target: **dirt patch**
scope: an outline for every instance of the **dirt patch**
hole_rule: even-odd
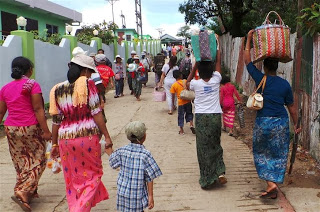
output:
[[[316,188],[320,189],[320,164],[316,160],[311,157],[307,151],[299,147],[296,155],[296,159],[293,168],[292,174],[285,177],[285,181],[282,186],[288,187],[311,188]],[[256,111],[248,110],[250,109],[245,108],[245,128],[240,129],[238,119],[235,124],[236,130],[236,138],[242,141],[247,144],[252,151],[252,136],[255,119],[256,115]],[[290,151],[289,160],[291,156],[292,145],[291,141],[290,147]],[[288,160],[288,169],[290,164]]]

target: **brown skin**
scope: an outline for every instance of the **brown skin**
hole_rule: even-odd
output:
[[[244,57],[245,64],[247,65],[251,62],[252,62],[251,58],[251,54],[250,52],[251,46],[250,42],[252,39],[253,34],[254,30],[253,29],[248,32],[246,44],[245,46]],[[287,105],[288,110],[292,120],[294,124],[294,130],[295,134],[299,134],[301,131],[301,127],[299,126],[297,126],[297,121],[298,119],[294,104],[290,104],[292,105]],[[266,191],[269,192],[274,190],[277,189],[277,184],[275,183],[270,181],[266,181],[267,183],[267,187]],[[272,72],[265,67],[264,68],[266,75],[272,76],[276,76],[276,72]],[[261,194],[262,196],[268,194],[265,192]]]
[[[102,134],[105,136],[106,144],[106,153],[109,155],[113,152],[112,147],[113,146],[109,147],[112,143],[112,141],[105,124],[102,112],[100,112],[93,116],[93,118],[101,133]],[[58,125],[53,124],[52,127],[52,143],[53,145],[57,145],[58,143],[58,131],[60,126]],[[59,150],[58,146],[53,146],[51,152],[51,157],[55,159],[56,158],[60,156]],[[88,70],[90,69],[85,69],[81,72],[80,76],[85,76],[90,79],[92,72]]]
[[[43,104],[42,94],[35,94],[31,95],[31,100],[32,104],[36,117],[37,120],[43,132],[42,137],[45,140],[50,140],[52,135],[50,131],[49,130],[46,120]],[[31,194],[24,192],[17,192],[16,191],[15,196],[19,198],[26,203],[24,203],[25,206],[31,209],[31,208],[28,203],[32,198],[37,196],[38,195]],[[5,102],[4,101],[0,101],[0,122],[2,122],[2,120],[7,110],[7,107]],[[33,71],[32,68],[24,75],[28,77],[31,77]]]

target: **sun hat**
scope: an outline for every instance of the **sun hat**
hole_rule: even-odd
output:
[[[81,47],[75,47],[72,52],[73,57],[74,57],[79,54],[85,54],[86,56],[87,52],[88,51],[84,51]]]
[[[105,62],[106,60],[106,55],[102,54],[97,54],[95,57],[96,62],[101,63],[101,62]]]
[[[134,51],[131,51],[131,56],[132,54],[136,55],[136,51],[132,50]]]
[[[135,60],[140,60],[139,56],[137,55],[136,55],[132,58]]]
[[[127,69],[129,72],[132,72],[136,70],[137,65],[133,63],[131,65],[130,63]]]
[[[88,55],[91,57],[95,57],[96,55],[96,53],[93,53],[93,52]]]
[[[142,52],[141,55],[142,56],[146,56],[146,52]]]
[[[120,55],[116,55],[115,59],[119,58],[123,60],[123,59]]]
[[[145,135],[147,129],[145,125],[145,124],[140,121],[135,121],[128,123],[125,128],[125,132],[128,139],[131,140],[137,139],[138,141],[142,139]]]
[[[95,72],[97,72],[93,58],[91,58],[91,57],[84,54],[78,54],[72,58],[71,61],[72,62],[80,66],[91,69],[92,70]]]

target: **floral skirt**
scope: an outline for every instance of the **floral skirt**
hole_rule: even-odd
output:
[[[289,148],[290,141],[289,130],[289,118],[263,117],[257,117],[256,120],[253,132],[253,150],[254,160],[256,168],[259,178],[277,183],[283,183],[286,170]]]
[[[66,188],[67,199],[70,212],[88,212],[98,203],[109,198],[108,192],[107,191],[101,180],[103,173],[101,157],[101,146],[99,142],[99,135],[95,135],[91,137],[81,137],[73,139],[67,139],[59,140],[59,147],[65,182]]]
[[[45,150],[45,142],[41,136],[42,131],[38,125],[32,125],[30,126],[17,127],[13,126],[5,126],[5,129],[8,141],[10,154],[16,171],[16,184],[14,188],[14,192],[25,192],[31,195],[37,193],[37,189],[40,178],[42,174],[46,167]]]
[[[200,114],[195,114],[196,136],[196,140],[197,154],[200,171],[200,178],[199,182],[202,187],[207,187],[214,183],[220,175],[225,173],[225,165],[223,159],[223,151],[220,138],[221,136],[221,114]]]

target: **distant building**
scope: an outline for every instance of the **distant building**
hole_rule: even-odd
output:
[[[138,34],[135,29],[131,29],[125,28],[123,29],[116,29],[115,32],[115,36],[116,36],[120,37],[118,39],[118,43],[121,44],[121,41],[124,40],[129,41],[133,41],[134,39],[134,38],[138,37]]]
[[[65,29],[66,23],[70,24],[73,22],[82,22],[82,14],[76,11],[62,6],[47,0],[1,0],[0,7],[0,34],[3,40],[11,31],[19,29],[16,23],[16,17],[22,16],[27,19],[27,23],[26,30],[29,31],[34,30],[38,30],[40,34],[46,29],[49,34],[58,33],[64,35],[66,30]]]
[[[183,43],[183,39],[178,39],[170,35],[166,34],[165,34],[160,37],[161,41],[161,44],[164,45],[172,44],[177,45],[181,45]]]

